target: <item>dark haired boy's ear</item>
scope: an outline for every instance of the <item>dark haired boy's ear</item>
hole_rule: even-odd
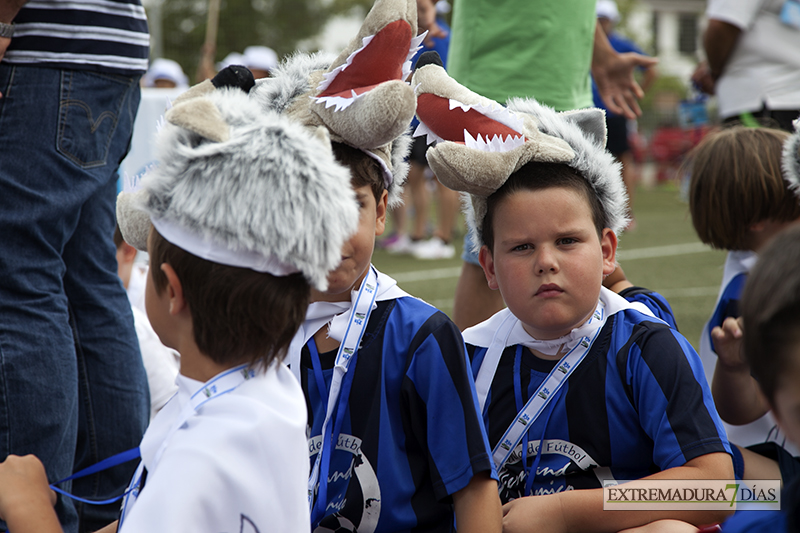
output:
[[[187,307],[184,297],[181,282],[172,266],[167,263],[162,263],[159,268],[164,274],[167,280],[166,291],[166,296],[169,300],[169,313],[172,315],[178,315]]]
[[[376,204],[376,220],[375,235],[379,236],[383,234],[385,230],[388,207],[388,191],[384,190],[379,200]]]
[[[600,241],[603,258],[603,275],[605,276],[609,275],[615,271],[617,267],[616,260],[616,252],[618,241],[616,234],[609,228],[605,228],[602,233]]]
[[[498,290],[499,286],[497,280],[492,253],[486,245],[483,245],[479,251],[479,263],[484,272],[489,288],[493,290]]]

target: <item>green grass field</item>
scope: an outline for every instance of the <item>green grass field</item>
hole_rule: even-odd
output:
[[[679,329],[697,349],[703,325],[711,313],[719,287],[725,255],[722,251],[712,250],[699,242],[692,227],[687,205],[682,199],[675,184],[668,183],[647,189],[639,188],[635,198],[634,209],[637,221],[636,229],[621,236],[617,259],[632,283],[658,291],[668,299],[675,313]],[[425,300],[449,315],[453,309],[453,295],[461,264],[461,237],[457,241],[457,257],[449,260],[418,260],[410,256],[392,255],[379,249],[374,255],[374,263],[378,269],[396,278],[400,286],[408,292]],[[460,225],[462,234],[466,226]]]

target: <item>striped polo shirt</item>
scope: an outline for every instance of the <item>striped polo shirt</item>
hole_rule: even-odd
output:
[[[3,59],[6,63],[42,66],[125,74],[137,74],[145,72],[148,68],[149,34],[145,12],[140,0],[32,0],[22,8],[14,19],[15,29],[14,35]]]

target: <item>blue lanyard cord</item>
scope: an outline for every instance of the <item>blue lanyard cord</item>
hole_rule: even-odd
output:
[[[136,447],[110,457],[77,472],[69,476],[50,485],[51,490],[80,502],[93,505],[103,505],[113,503],[120,500],[128,493],[130,489],[126,490],[123,494],[113,498],[100,500],[92,500],[86,499],[76,496],[57,487],[61,483],[81,478],[103,471],[139,458],[140,456],[140,449]]]
[[[318,487],[318,494],[311,513],[312,529],[316,527],[324,516],[327,509],[327,487],[332,454],[335,450],[349,400],[350,393],[355,372],[354,367],[357,361],[358,351],[352,355],[351,370],[345,374],[342,384],[342,387],[335,410],[334,424],[329,424],[327,432],[323,437],[324,444],[321,449],[320,468]]]
[[[323,374],[319,354],[313,337],[311,337],[307,344],[310,353],[314,378],[321,401],[323,405],[323,412],[327,411],[328,394],[327,385]]]
[[[558,395],[550,402],[549,411],[543,427],[539,442],[539,449],[533,464],[528,474],[524,496],[531,495],[532,488],[540,461],[543,454],[545,434],[550,418],[555,408],[556,404],[564,389],[562,388],[557,393]],[[527,438],[523,438],[523,449],[527,451],[528,440]],[[527,464],[527,457],[525,456],[523,460],[523,468],[526,468]]]
[[[530,495],[540,461],[543,454],[545,433],[551,416],[560,397],[564,389],[558,389],[557,395],[551,400],[539,442],[539,450],[535,458],[532,466],[528,473],[525,490],[523,496]],[[514,378],[513,382],[514,386],[515,400],[517,412],[521,411],[525,401],[522,395],[521,364],[523,345],[518,345],[515,353],[514,366],[513,368]],[[529,436],[534,424],[530,424],[528,430],[521,440],[522,449],[521,462],[523,470],[527,469],[528,448]]]

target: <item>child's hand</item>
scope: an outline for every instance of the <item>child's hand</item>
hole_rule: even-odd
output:
[[[567,531],[567,525],[563,512],[563,508],[559,499],[559,494],[523,497],[512,501],[503,506],[503,533],[538,532],[558,533]]]
[[[742,350],[742,341],[743,331],[741,318],[737,318],[727,317],[723,324],[712,329],[711,336],[719,362],[728,371],[749,371],[749,366],[744,358]]]
[[[30,510],[34,511],[44,507],[52,508],[56,502],[56,495],[49,487],[44,467],[40,460],[33,455],[20,456],[10,455],[0,465],[0,518],[8,520],[9,511],[21,514]]]

